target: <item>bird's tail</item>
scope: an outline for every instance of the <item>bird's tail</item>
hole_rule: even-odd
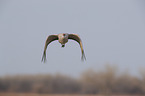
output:
[[[40,61],[44,62],[42,61],[46,62],[46,52],[44,51],[42,58],[43,59]]]

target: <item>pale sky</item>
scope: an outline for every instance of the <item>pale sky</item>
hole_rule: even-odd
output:
[[[129,70],[130,73],[134,75],[139,75],[139,69],[145,69],[145,0],[0,0],[0,65],[0,76],[22,74],[45,74],[49,73],[51,74],[60,73],[72,76],[78,76],[84,71],[92,67],[94,70],[98,70],[103,69],[107,62],[112,65],[117,66],[122,71]],[[81,38],[83,42],[85,53],[87,60],[84,62],[81,61],[81,53],[79,45],[74,41],[70,41],[66,44],[65,48],[61,48],[61,44],[56,41],[52,42],[47,49],[47,63],[45,64],[41,62],[42,55],[46,38],[52,34],[64,33],[74,33],[78,34]]]

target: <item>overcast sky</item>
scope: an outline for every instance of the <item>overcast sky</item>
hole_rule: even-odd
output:
[[[50,73],[52,74],[57,72],[73,76],[78,76],[85,70],[92,68],[96,70],[102,69],[108,63],[114,66],[118,66],[121,71],[129,70],[130,73],[134,75],[138,75],[139,69],[145,69],[145,0],[0,0],[0,76],[8,75],[23,74],[34,74],[41,73],[39,74]],[[85,53],[87,60],[84,62],[81,61],[81,53],[80,48],[77,42],[71,40],[66,44],[65,48],[61,48],[61,44],[56,41],[52,42],[47,49],[47,60],[46,64],[42,63],[41,60],[44,47],[45,41],[48,35],[62,33],[74,33],[79,34],[83,42]]]

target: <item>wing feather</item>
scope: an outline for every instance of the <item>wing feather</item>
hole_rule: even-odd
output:
[[[44,61],[45,63],[46,59],[46,50],[48,45],[53,41],[58,40],[58,35],[49,35],[45,43],[44,52],[43,51],[42,61]]]
[[[81,49],[82,55],[81,59],[84,60],[85,59],[86,61],[86,59],[83,47],[82,42],[80,38],[77,34],[69,34],[68,39],[71,39],[77,41],[79,44]]]

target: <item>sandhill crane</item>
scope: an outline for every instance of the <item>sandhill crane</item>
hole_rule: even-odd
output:
[[[85,59],[86,61],[86,59],[83,48],[81,39],[80,38],[77,34],[71,34],[65,33],[61,33],[57,35],[49,35],[45,43],[44,52],[43,51],[42,61],[44,61],[45,63],[46,59],[46,50],[48,45],[53,41],[58,40],[59,42],[60,44],[61,42],[62,47],[65,47],[65,43],[67,43],[69,38],[70,39],[77,41],[79,44],[81,49],[82,55],[81,59],[84,60]]]

